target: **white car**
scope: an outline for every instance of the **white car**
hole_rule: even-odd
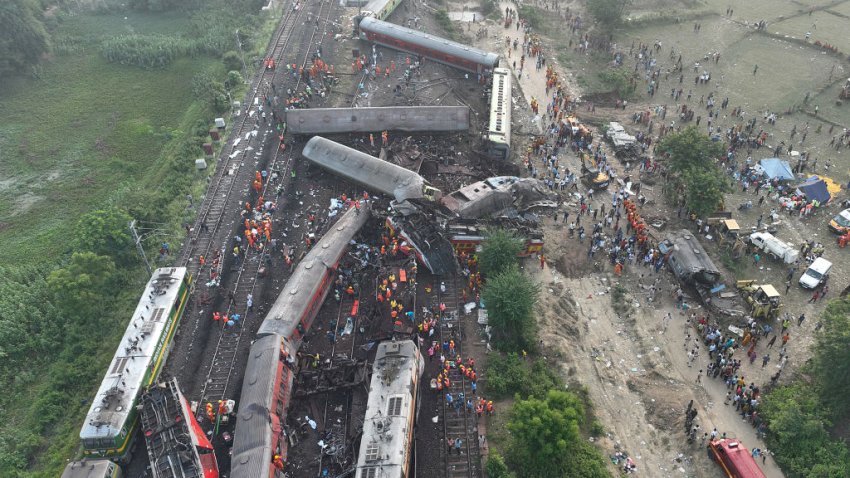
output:
[[[807,289],[814,289],[824,282],[828,276],[832,266],[832,263],[823,258],[817,258],[807,269],[800,278],[799,281],[800,286]]]

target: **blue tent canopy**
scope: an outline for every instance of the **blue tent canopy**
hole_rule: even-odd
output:
[[[829,201],[831,197],[830,193],[828,191],[827,184],[822,180],[816,177],[812,177],[797,186],[797,190],[805,194],[807,199],[812,200],[816,200],[821,203],[825,203]]]
[[[788,162],[777,158],[768,158],[760,160],[759,164],[770,180],[775,179],[786,180],[793,179],[794,175]]]

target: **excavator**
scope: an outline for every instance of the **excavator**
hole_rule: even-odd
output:
[[[581,171],[582,179],[587,186],[596,190],[606,189],[610,183],[610,178],[608,174],[600,170],[593,156],[588,153],[581,153]]]
[[[766,320],[772,320],[779,316],[779,314],[783,307],[780,295],[773,285],[765,284],[756,284],[754,280],[738,280],[736,285],[743,298],[747,302],[751,309],[751,316],[754,318],[763,318]]]

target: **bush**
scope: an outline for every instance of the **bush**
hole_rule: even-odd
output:
[[[830,437],[829,432],[831,425],[827,417],[829,411],[822,403],[817,390],[809,384],[800,381],[792,385],[777,388],[765,395],[762,408],[763,413],[770,425],[767,441],[767,445],[775,454],[777,461],[788,477],[803,477],[816,476],[820,477],[847,476],[850,471],[850,454],[845,443]]]
[[[532,6],[524,5],[519,8],[518,13],[519,17],[527,21],[530,26],[535,29],[540,29],[543,25],[545,18],[541,11],[537,8]]]
[[[228,71],[241,71],[243,66],[240,55],[235,51],[228,51],[222,55],[222,61]]]
[[[539,291],[539,286],[521,272],[515,264],[493,277],[489,278],[482,291],[482,298],[487,308],[494,346],[500,350],[508,352],[516,352],[532,350],[536,343],[535,336],[535,325],[533,311]]]
[[[610,477],[600,452],[581,437],[580,429],[585,420],[586,412],[580,398],[572,393],[552,390],[542,399],[533,398],[518,401],[514,405],[508,427],[512,435],[511,442],[507,457],[512,468],[520,478],[534,478],[548,476],[586,478],[605,478]]]
[[[608,69],[600,73],[600,78],[603,84],[612,91],[616,92],[620,98],[627,99],[631,97],[635,91],[635,87],[633,87],[630,81],[631,73],[628,69],[621,67]]]
[[[518,395],[523,398],[531,397],[544,398],[550,389],[562,389],[562,382],[553,369],[546,364],[542,359],[535,360],[530,364],[515,353],[504,355],[492,355],[487,364],[487,392],[497,398],[504,398]]]
[[[512,475],[509,471],[507,466],[503,458],[496,452],[494,451],[489,454],[485,467],[486,474],[488,478],[507,478]]]
[[[150,69],[163,68],[180,56],[196,54],[197,48],[195,43],[175,37],[163,35],[145,35],[134,34],[115,37],[104,41],[101,46],[101,52],[107,61]]]
[[[625,7],[630,0],[587,0],[587,9],[591,16],[599,23],[607,27],[616,27],[622,22],[625,12]]]

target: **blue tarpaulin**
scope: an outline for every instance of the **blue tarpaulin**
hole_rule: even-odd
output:
[[[775,179],[786,180],[793,179],[794,177],[792,170],[788,162],[777,158],[769,158],[760,160],[759,164],[770,180]]]
[[[828,191],[826,183],[822,180],[816,177],[812,177],[797,186],[797,190],[805,194],[807,199],[812,200],[816,200],[821,203],[825,203],[829,201],[831,197]]]

